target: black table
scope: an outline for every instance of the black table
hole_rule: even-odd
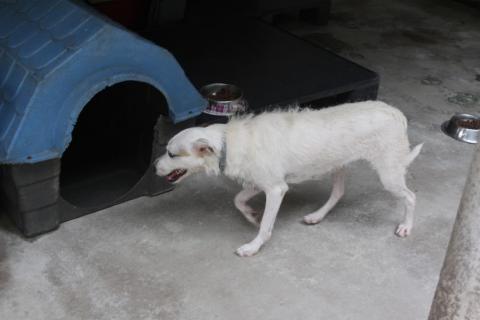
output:
[[[166,25],[146,35],[150,39],[169,50],[176,57],[188,76],[197,88],[209,83],[217,82],[232,83],[242,88],[251,109],[260,110],[273,105],[284,105],[293,103],[310,104],[314,107],[321,107],[351,101],[375,99],[377,94],[379,79],[377,74],[359,65],[255,18],[229,16],[228,19],[205,17],[199,17],[179,23]]]

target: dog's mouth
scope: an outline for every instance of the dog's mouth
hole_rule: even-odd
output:
[[[187,173],[187,170],[185,169],[175,169],[166,176],[167,180],[171,183],[178,181],[179,179]]]

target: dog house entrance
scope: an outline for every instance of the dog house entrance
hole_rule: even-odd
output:
[[[135,186],[138,181],[142,178],[150,166],[155,123],[161,114],[166,115],[168,111],[165,96],[154,87],[144,83],[133,81],[126,81],[107,88],[95,95],[84,108],[80,114],[72,134],[72,141],[63,155],[61,163],[60,186],[60,193],[64,200],[77,207],[92,208],[107,206],[124,195]]]

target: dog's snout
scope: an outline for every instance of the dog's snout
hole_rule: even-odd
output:
[[[161,156],[153,161],[153,165],[155,169],[155,171],[158,176],[162,176],[166,175],[164,171],[163,169],[162,171],[160,160],[161,162]]]

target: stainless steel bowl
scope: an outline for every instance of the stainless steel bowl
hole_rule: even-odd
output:
[[[247,107],[247,103],[243,97],[243,93],[241,89],[233,84],[217,83],[212,83],[201,88],[200,92],[204,98],[208,100],[208,107],[204,111],[204,113],[217,116],[227,116],[246,111]]]
[[[478,143],[480,134],[480,117],[474,115],[461,113],[463,114],[455,114],[450,120],[443,123],[441,127],[443,132],[449,136],[459,141],[474,144]]]

